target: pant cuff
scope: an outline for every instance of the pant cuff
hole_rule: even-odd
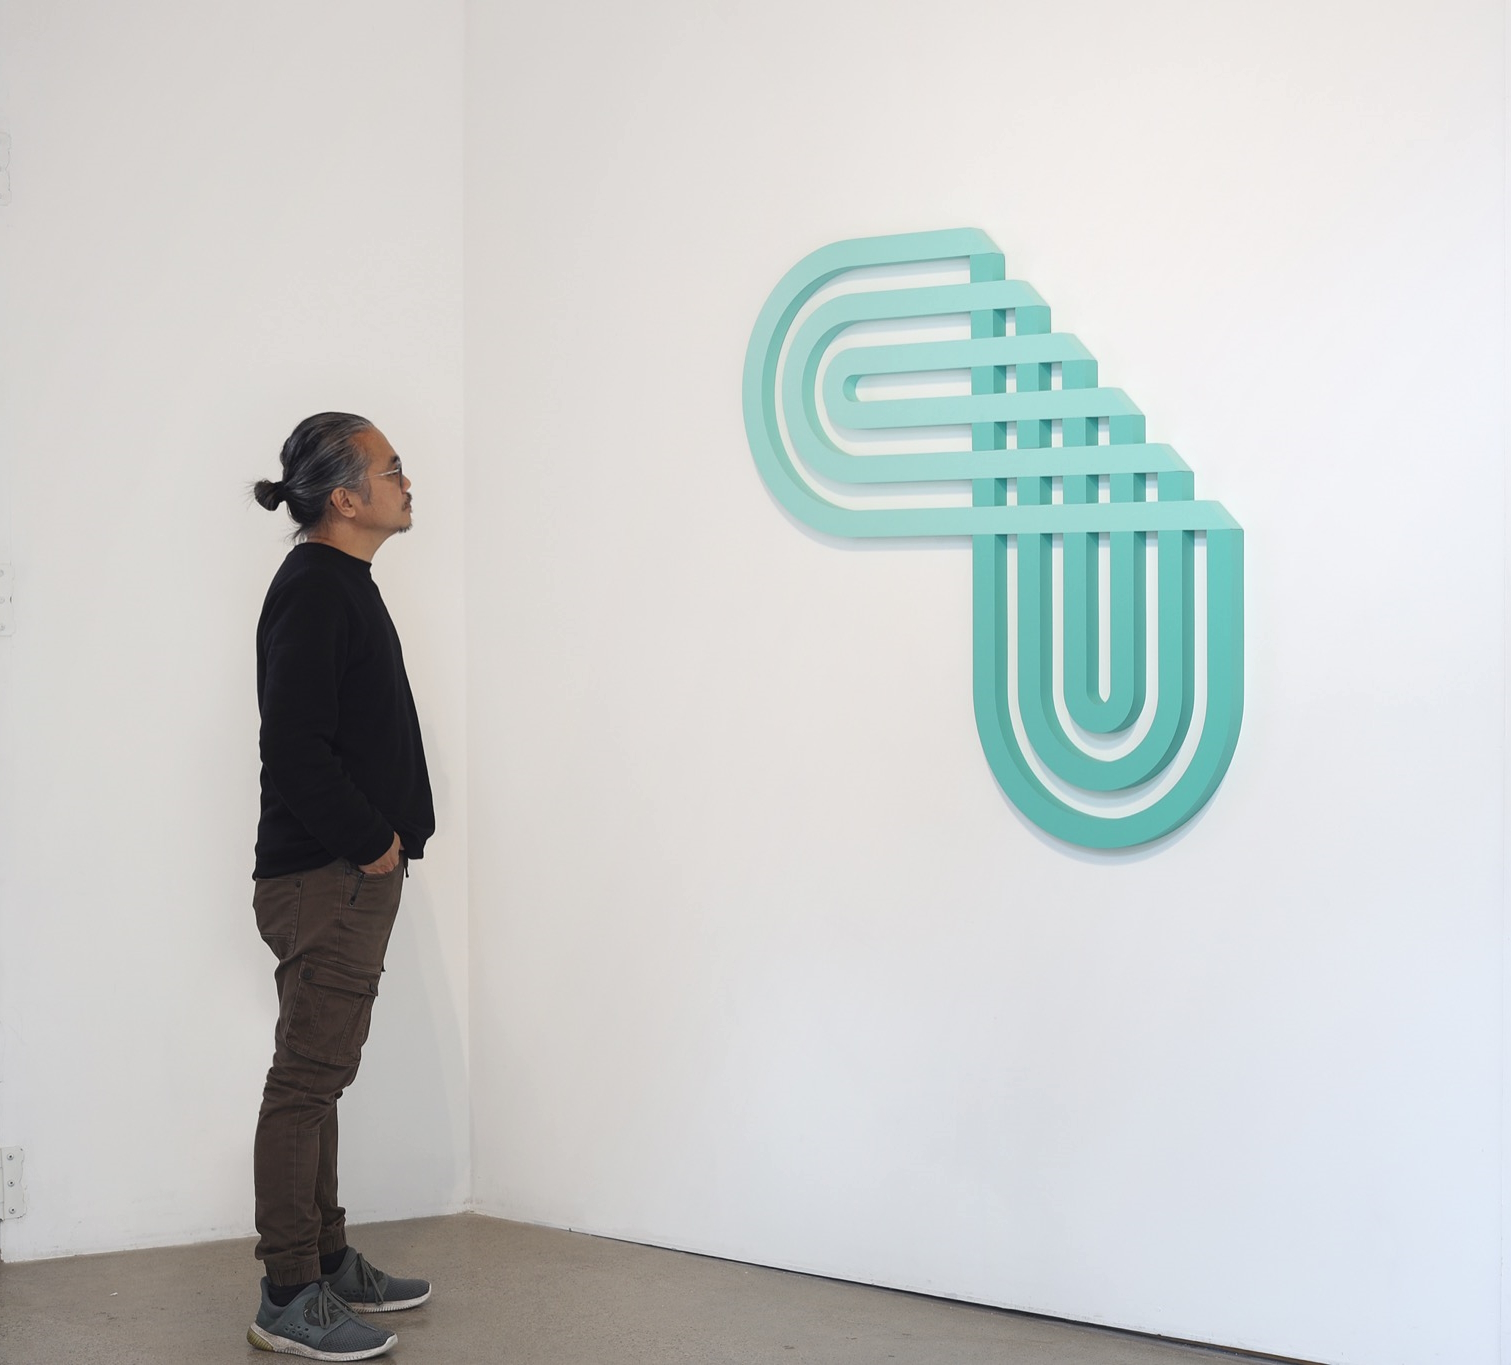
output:
[[[324,1256],[343,1251],[348,1247],[344,1227],[321,1234],[317,1244],[319,1255]]]
[[[296,1261],[283,1261],[276,1264],[270,1262],[266,1263],[267,1276],[271,1284],[281,1287],[290,1287],[306,1285],[321,1279],[319,1258],[315,1257]]]

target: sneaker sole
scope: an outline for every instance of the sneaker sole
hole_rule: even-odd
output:
[[[369,1314],[405,1310],[424,1304],[431,1297],[431,1290],[427,1290],[424,1294],[412,1299],[388,1301],[372,1304],[343,1300],[355,1312]]]
[[[378,1347],[352,1352],[326,1352],[280,1336],[266,1334],[254,1320],[247,1333],[247,1339],[250,1345],[264,1351],[296,1355],[315,1360],[344,1362],[369,1359],[386,1353],[398,1342],[397,1334],[390,1333],[388,1339]]]

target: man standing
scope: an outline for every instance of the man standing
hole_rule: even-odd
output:
[[[409,861],[420,858],[435,825],[420,731],[398,637],[370,571],[372,558],[388,538],[411,528],[410,484],[390,443],[370,422],[349,413],[322,413],[300,422],[281,450],[282,480],[258,482],[253,495],[269,511],[287,502],[298,538],[268,590],[257,632],[257,683],[261,722],[261,813],[256,848],[254,906],[259,931],[275,955],[280,1016],[253,1148],[259,1259],[265,1264],[261,1303],[247,1340],[261,1349],[325,1360],[359,1360],[383,1354],[398,1340],[354,1315],[415,1307],[431,1295],[426,1280],[389,1278],[346,1244],[344,1211],[337,1202],[337,1101],[356,1074]]]

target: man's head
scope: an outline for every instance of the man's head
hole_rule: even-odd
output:
[[[333,542],[347,551],[368,559],[389,536],[409,530],[412,523],[410,484],[389,441],[368,419],[349,413],[321,413],[303,420],[285,442],[281,455],[284,477],[279,482],[259,481],[253,491],[258,503],[271,510],[286,501],[299,538]]]

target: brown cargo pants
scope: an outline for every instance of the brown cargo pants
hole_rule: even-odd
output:
[[[356,1075],[408,864],[383,877],[365,874],[343,859],[318,869],[256,881],[253,902],[259,931],[279,961],[274,974],[280,1000],[273,1061],[267,1076],[254,1144],[255,1223],[260,1237],[255,1252],[274,1285],[299,1285],[320,1279],[319,1256],[345,1248],[345,1211],[337,1202],[338,1100]]]

